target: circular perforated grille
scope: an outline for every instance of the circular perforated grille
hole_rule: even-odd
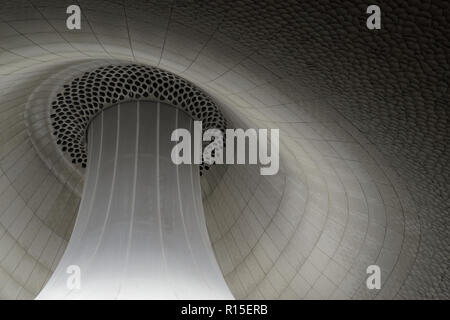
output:
[[[73,164],[85,168],[87,159],[85,140],[85,132],[91,119],[105,107],[127,100],[152,99],[168,103],[185,111],[195,120],[201,120],[203,124],[203,131],[212,128],[216,128],[224,131],[226,124],[224,117],[211,99],[197,88],[185,80],[169,72],[153,67],[132,64],[134,65],[108,65],[86,73],[65,85],[63,91],[58,93],[52,102],[51,119],[51,124],[57,144]],[[210,167],[206,162],[200,166],[200,174]]]

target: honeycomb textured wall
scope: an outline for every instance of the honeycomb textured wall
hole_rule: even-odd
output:
[[[108,65],[86,73],[65,85],[63,91],[57,94],[55,99],[51,104],[52,111],[50,115],[53,134],[57,140],[57,144],[61,146],[61,150],[69,156],[71,162],[85,168],[87,159],[85,140],[87,128],[90,122],[102,109],[126,100],[152,99],[170,104],[186,112],[194,119],[202,122],[203,131],[210,129],[218,129],[225,133],[226,121],[212,100],[194,86],[183,79],[171,73],[155,68],[139,65]],[[200,175],[210,167],[207,163],[201,163],[200,168]]]
[[[82,10],[82,30],[66,29],[66,9],[73,1],[49,0],[0,0],[0,271],[0,299],[34,298],[57,263],[70,234],[79,199],[70,186],[82,184],[82,178],[68,175],[61,180],[38,155],[51,150],[52,137],[46,137],[44,122],[33,131],[40,143],[38,150],[30,137],[24,117],[25,106],[33,92],[45,81],[75,62],[103,59],[113,64],[118,60],[161,68],[184,78],[209,95],[234,126],[245,128],[280,128],[281,173],[272,177],[261,177],[256,166],[214,166],[202,180],[206,218],[215,253],[232,293],[238,298],[338,299],[362,299],[450,298],[450,221],[449,80],[449,3],[444,1],[377,0],[382,12],[382,30],[371,31],[366,28],[366,3],[359,1],[268,1],[239,0],[190,1],[172,0],[95,1],[77,0]],[[382,271],[382,290],[368,291],[365,285],[366,266],[377,263]],[[45,87],[35,97],[42,110],[48,110],[52,87]],[[64,168],[61,158],[54,154],[52,166]],[[41,120],[44,114],[32,108],[29,116]]]

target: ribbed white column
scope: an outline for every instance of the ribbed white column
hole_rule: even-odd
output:
[[[198,165],[174,165],[170,155],[175,142],[171,142],[171,133],[176,128],[192,129],[194,123],[186,114],[171,106],[154,102],[125,102],[107,109],[97,116],[89,127],[88,146],[88,164],[83,194],[75,226],[65,253],[54,273],[39,295],[37,299],[229,299],[233,298],[224,280],[212,250],[206,228],[202,203]],[[76,287],[76,276],[79,269],[80,287]]]

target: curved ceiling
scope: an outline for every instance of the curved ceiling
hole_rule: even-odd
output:
[[[50,142],[45,139],[39,149],[33,145],[24,115],[30,95],[44,107],[52,88],[34,91],[44,82],[68,66],[98,59],[144,64],[167,70],[190,81],[209,94],[235,127],[280,128],[281,171],[277,176],[261,176],[254,166],[215,166],[202,180],[207,225],[217,259],[230,289],[236,298],[449,298],[450,234],[449,107],[449,2],[378,1],[382,11],[382,30],[371,31],[366,28],[366,4],[356,1],[177,1],[76,1],[82,8],[82,30],[67,30],[65,10],[72,1],[30,0],[0,1],[0,289],[0,298],[23,299],[35,297],[55,268],[70,236],[79,201],[74,185],[80,189],[83,181],[74,175],[58,176],[54,167],[61,165],[56,154],[53,161],[43,162],[40,154]],[[382,290],[368,290],[365,285],[367,265],[378,264],[382,271]]]

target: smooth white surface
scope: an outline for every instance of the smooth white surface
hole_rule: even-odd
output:
[[[205,223],[201,195],[198,166],[192,165],[173,165],[170,155],[174,143],[169,138],[175,128],[191,129],[192,120],[176,108],[155,102],[127,102],[108,109],[94,119],[90,126],[88,143],[89,149],[89,158],[85,185],[76,224],[65,253],[50,280],[36,299],[229,299],[233,298],[224,280],[211,247]],[[81,289],[68,289],[67,282],[70,276],[66,269],[72,265],[80,266]]]

